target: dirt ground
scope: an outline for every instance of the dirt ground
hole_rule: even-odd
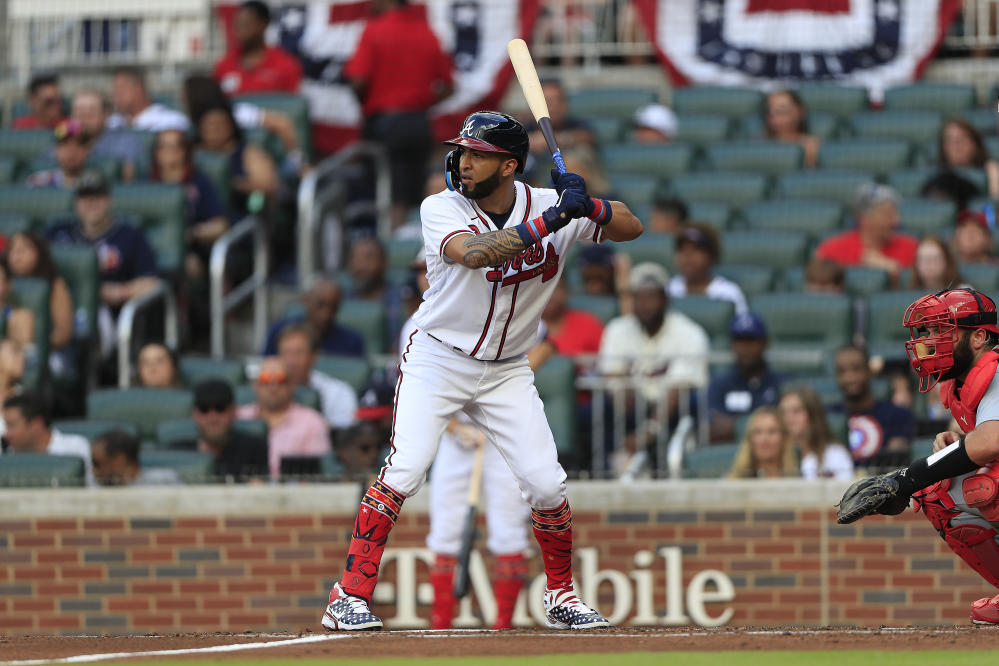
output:
[[[521,656],[559,653],[640,651],[799,650],[833,650],[856,649],[899,650],[994,649],[999,643],[999,627],[955,627],[893,628],[851,628],[739,627],[710,630],[694,628],[622,628],[573,634],[536,629],[501,632],[476,631],[422,632],[387,631],[345,635],[304,632],[297,634],[192,634],[104,637],[60,637],[46,636],[0,637],[0,662],[31,659],[49,659],[88,654],[173,650],[245,643],[279,642],[307,639],[313,642],[209,654],[214,659],[312,657],[316,658],[415,657],[489,655]]]

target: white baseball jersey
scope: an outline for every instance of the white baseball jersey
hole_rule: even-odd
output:
[[[443,248],[458,235],[486,233],[498,228],[476,202],[455,191],[447,190],[424,199],[421,210],[429,287],[414,319],[420,330],[476,359],[489,361],[511,358],[524,353],[536,343],[540,316],[560,277],[568,250],[578,240],[600,242],[602,229],[588,218],[575,218],[567,225],[498,267],[469,269],[445,257]],[[535,188],[516,181],[516,201],[504,229],[535,218],[558,202],[556,190]]]

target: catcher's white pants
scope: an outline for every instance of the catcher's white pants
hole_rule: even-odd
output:
[[[444,433],[430,475],[430,530],[425,543],[435,553],[457,556],[460,549],[463,528],[468,509],[468,492],[476,453],[475,449],[462,446],[451,434]],[[495,555],[510,555],[524,551],[529,545],[527,523],[530,509],[523,500],[515,478],[496,448],[486,442],[484,452],[481,491],[488,531],[487,548]]]
[[[415,494],[425,481],[427,471],[434,459],[443,433],[451,417],[462,411],[483,432],[512,472],[524,499],[532,508],[547,509],[558,507],[564,499],[566,474],[558,461],[556,446],[534,383],[534,377],[525,355],[504,361],[479,361],[447,346],[419,330],[414,330],[403,352],[396,390],[391,451],[378,478],[405,497]]]

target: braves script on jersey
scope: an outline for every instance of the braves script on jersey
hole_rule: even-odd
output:
[[[563,270],[566,253],[577,240],[600,241],[600,228],[587,218],[574,219],[565,227],[500,266],[471,270],[444,257],[444,247],[453,239],[462,234],[478,234],[496,230],[496,226],[474,201],[455,191],[443,191],[424,200],[421,210],[429,286],[424,302],[414,316],[414,321],[421,330],[479,360],[496,360],[514,357],[524,353],[537,341],[537,330],[541,315]],[[536,217],[559,201],[555,190],[534,188],[519,182],[515,184],[516,201],[505,226],[510,227]]]

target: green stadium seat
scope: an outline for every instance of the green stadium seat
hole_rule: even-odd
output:
[[[192,404],[192,396],[189,391],[176,389],[144,388],[130,388],[126,389],[101,389],[91,391],[87,396],[87,417],[93,419],[129,421],[137,425],[141,439],[151,439],[155,437],[157,427],[159,423],[168,420],[189,417]]]
[[[869,108],[869,100],[867,88],[859,86],[844,86],[833,84],[803,84],[796,91],[810,115],[816,112],[827,112],[842,118],[846,118],[855,113]]]
[[[957,114],[969,122],[985,136],[994,135],[997,133],[997,118],[996,109],[991,105],[986,108],[969,109]]]
[[[81,457],[28,453],[0,456],[0,487],[13,488],[22,487],[79,487],[84,485],[84,461]]]
[[[12,280],[11,301],[13,305],[26,308],[32,312],[34,320],[33,342],[35,346],[35,362],[27,364],[22,382],[25,387],[36,388],[47,373],[51,331],[50,304],[50,285],[47,280],[40,278],[16,278]]]
[[[857,137],[903,139],[919,144],[937,137],[942,123],[942,118],[939,113],[928,111],[871,111],[854,114],[850,120]]]
[[[904,312],[909,305],[926,294],[923,290],[900,291],[877,293],[870,295],[867,300],[867,323],[866,338],[870,355],[882,356],[888,360],[901,361],[907,357],[903,344],[910,336],[909,330],[902,326]]]
[[[730,205],[718,202],[702,201],[687,201],[689,218],[691,221],[707,223],[721,231],[725,231],[731,226],[733,218],[733,210]]]
[[[23,214],[7,212],[2,212],[0,215],[0,234],[9,237],[19,232],[31,230],[31,218]]]
[[[582,293],[571,294],[568,300],[568,307],[573,309],[586,311],[597,317],[605,324],[619,314],[619,306],[617,298],[610,296],[601,296]]]
[[[614,249],[628,255],[633,266],[645,262],[654,262],[668,269],[673,266],[674,246],[672,234],[656,234],[646,233],[627,243],[615,244]]]
[[[544,405],[545,412],[560,456],[572,456],[576,453],[575,430],[576,420],[575,365],[572,359],[562,356],[553,356],[535,372],[535,385]]]
[[[321,409],[321,401],[319,393],[315,390],[308,386],[295,386],[292,397],[293,401],[301,405],[320,411]],[[235,401],[238,406],[253,404],[257,400],[254,385],[239,385],[234,387]]]
[[[833,139],[843,130],[843,123],[837,115],[824,112],[808,112],[808,133],[822,141]],[[741,120],[739,134],[747,138],[766,138],[766,128],[763,118],[759,116],[749,116]]]
[[[691,146],[681,143],[649,144],[629,143],[607,146],[602,151],[602,161],[604,169],[609,173],[618,174],[645,174],[654,176],[669,177],[689,171],[693,160],[694,150]]]
[[[719,275],[736,283],[740,287],[747,298],[772,291],[775,280],[775,270],[768,266],[755,266],[723,264],[715,267],[714,272]]]
[[[214,460],[211,454],[197,451],[162,450],[158,449],[144,449],[140,455],[141,465],[145,468],[165,468],[174,470],[182,482],[186,484],[192,484],[207,483],[212,481]]]
[[[950,114],[957,114],[971,109],[975,104],[976,91],[972,84],[919,82],[914,84],[890,88],[885,91],[884,108],[890,111],[924,110]]]
[[[357,332],[365,341],[365,348],[369,354],[377,354],[385,352],[389,349],[386,338],[386,327],[384,307],[381,302],[364,301],[356,299],[346,299],[341,303],[337,318],[338,323]]]
[[[280,112],[288,116],[294,127],[299,148],[307,155],[312,155],[312,147],[311,126],[309,118],[309,101],[303,96],[271,93],[269,94],[257,94],[239,95],[233,99],[237,102],[246,102],[260,107],[264,109]]]
[[[181,356],[179,360],[179,367],[181,379],[184,385],[191,388],[203,381],[210,379],[217,379],[222,380],[234,387],[246,383],[246,377],[243,360],[233,358],[217,358],[193,354]]]
[[[784,174],[778,177],[776,191],[778,195],[788,198],[799,199],[827,199],[847,203],[851,200],[859,186],[872,180],[870,175],[853,171],[827,170]]]
[[[716,86],[687,86],[676,90],[673,95],[672,108],[679,115],[713,114],[738,119],[751,115],[759,115],[763,107],[764,95],[760,91],[747,88]]]
[[[913,149],[908,142],[901,140],[883,140],[857,139],[824,143],[819,150],[819,166],[824,169],[857,170],[885,176],[896,170],[909,166]]]
[[[929,456],[933,454],[933,446],[934,438],[921,438],[913,441],[911,445],[911,461],[915,461]]]
[[[201,150],[196,150],[193,158],[195,167],[207,177],[215,188],[222,203],[227,205],[230,197],[230,160],[228,155],[224,153]]]
[[[734,304],[730,301],[715,299],[704,296],[688,296],[680,298],[671,298],[670,303],[670,309],[685,315],[703,328],[707,334],[712,347],[716,349],[725,349],[729,347],[729,331],[732,319],[735,313]]]
[[[808,244],[808,234],[803,232],[779,231],[735,231],[723,234],[721,243],[722,247],[722,262],[729,264],[740,264],[769,266],[775,268],[786,268],[803,264],[806,259]]]
[[[15,182],[18,163],[16,159],[12,156],[4,155],[0,155],[0,185],[7,185]]]
[[[732,171],[717,171],[705,173],[693,173],[680,175],[671,179],[670,186],[673,193],[685,200],[714,201],[739,206],[764,198],[768,188],[767,178],[764,174]]]
[[[956,212],[956,208],[952,202],[935,199],[927,199],[909,198],[902,201],[899,207],[899,213],[901,221],[901,229],[919,237],[928,234],[944,236],[953,230]]]
[[[156,256],[158,269],[162,272],[171,273],[181,270],[185,253],[186,208],[187,204],[183,186],[168,184],[132,184],[116,186],[111,195],[115,211],[135,214],[141,217],[143,229]]]
[[[176,448],[185,443],[197,440],[199,435],[196,423],[191,419],[177,419],[163,422],[158,425],[156,431],[156,440],[157,448],[162,449]],[[257,419],[248,420],[240,419],[233,422],[233,431],[244,434],[266,439],[268,432],[268,427],[265,421]]]
[[[1,186],[0,191],[0,213],[14,213],[28,216],[31,220],[34,228],[39,229],[52,216],[71,214],[73,196],[71,191],[53,188],[28,188],[16,186]]]
[[[922,186],[925,182],[935,175],[939,170],[935,167],[919,167],[895,171],[888,175],[887,183],[897,190],[904,197],[919,197]]]
[[[962,277],[976,289],[990,295],[999,289],[999,267],[993,264],[978,263],[974,264],[963,264],[959,266],[959,271]]]
[[[990,157],[994,159],[999,159],[999,136],[990,136],[985,138],[985,143],[987,151]]]
[[[852,266],[846,268],[844,272],[846,291],[853,296],[867,297],[873,294],[888,291],[891,287],[891,275],[887,272],[880,269],[862,266]]]
[[[626,122],[620,118],[612,116],[591,116],[586,118],[586,123],[593,131],[599,144],[604,145],[609,145],[618,143],[626,136]]]
[[[849,342],[852,335],[852,307],[850,299],[844,295],[795,292],[758,295],[751,300],[750,307],[766,322],[772,347],[833,350]]]
[[[596,89],[580,90],[568,94],[568,106],[574,114],[582,117],[593,116],[606,116],[615,117],[623,120],[632,118],[637,109],[647,104],[655,102],[657,96],[655,91],[647,88],[601,88]]]
[[[660,178],[652,175],[630,174],[615,174],[611,173],[610,178],[612,191],[619,200],[631,205],[633,204],[637,206],[651,204],[657,192],[661,188],[662,182]]]
[[[814,239],[821,235],[839,230],[842,226],[843,213],[842,206],[837,202],[825,200],[791,199],[776,199],[767,201],[756,202],[745,207],[741,212],[749,230],[774,231],[802,231],[808,233]]]
[[[51,253],[59,274],[67,283],[75,309],[74,336],[80,339],[90,339],[97,335],[97,314],[100,306],[99,291],[100,280],[98,260],[95,249],[88,245],[82,245],[58,243],[51,246]]]
[[[700,114],[691,115],[677,115],[677,132],[674,139],[692,144],[701,147],[725,140],[731,135],[731,129],[732,121],[726,115]]]
[[[286,152],[285,148],[278,137],[270,131],[262,127],[258,127],[243,131],[244,140],[249,144],[255,145],[267,153],[273,159],[276,164],[280,165],[284,159]]]
[[[733,464],[740,445],[735,443],[700,447],[685,453],[683,459],[684,477],[705,479],[726,477],[730,471]]]
[[[20,164],[27,164],[40,155],[48,153],[54,146],[54,136],[52,130],[42,129],[22,130],[0,129],[0,156],[7,156],[13,158]]]
[[[369,384],[371,374],[371,367],[366,359],[354,357],[327,355],[320,355],[316,361],[315,369],[349,384],[358,393]]]
[[[797,144],[766,141],[744,142],[717,144],[707,148],[708,162],[717,170],[746,171],[771,175],[795,171],[802,169],[803,159],[803,149]]]
[[[140,434],[135,422],[120,420],[82,419],[67,419],[65,420],[55,420],[52,424],[53,428],[59,430],[61,433],[79,435],[92,442],[97,437],[107,432],[119,430],[136,437]]]

